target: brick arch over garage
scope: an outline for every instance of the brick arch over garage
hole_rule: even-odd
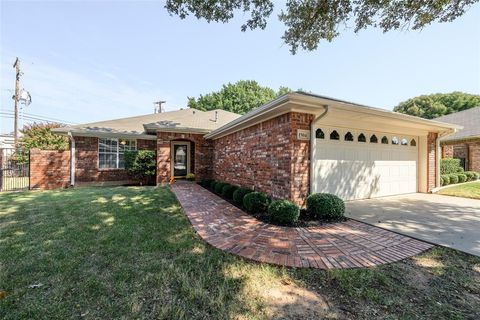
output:
[[[211,176],[212,172],[212,165],[213,147],[212,142],[203,138],[203,134],[182,133],[164,132],[157,132],[157,184],[164,183],[168,181],[171,175],[171,141],[187,141],[191,142],[193,146],[192,165],[191,169],[195,175],[197,181]]]

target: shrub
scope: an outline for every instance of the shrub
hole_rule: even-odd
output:
[[[460,167],[460,159],[450,158],[445,158],[440,160],[440,173],[443,174],[448,174],[457,173]]]
[[[212,180],[209,186],[209,187],[213,192],[217,183],[215,180]]]
[[[124,157],[125,169],[136,178],[142,180],[146,181],[148,183],[152,182],[156,172],[156,156],[154,151],[148,150],[139,150],[137,151],[124,151]]]
[[[271,221],[276,223],[289,225],[294,223],[298,220],[300,213],[299,207],[295,204],[287,200],[278,200],[272,202],[268,207],[268,214]]]
[[[270,202],[270,200],[268,196],[264,193],[260,192],[251,192],[244,196],[243,203],[244,207],[246,208],[248,212],[253,213],[258,213],[265,212]]]
[[[467,176],[465,174],[459,173],[457,174],[458,180],[459,181],[457,182],[462,183],[467,181]]]
[[[212,179],[202,179],[199,183],[202,187],[207,188],[209,188],[211,183],[214,180]]]
[[[345,207],[344,201],[338,197],[332,194],[324,193],[316,193],[308,196],[306,203],[307,209],[310,215],[319,219],[330,220],[340,220],[344,217]]]
[[[458,167],[456,172],[459,173],[464,173],[464,168],[462,167]]]
[[[227,184],[222,188],[221,195],[224,197],[231,200],[233,197],[233,195],[234,191],[239,187],[229,184]]]
[[[456,174],[449,174],[450,182],[449,184],[454,184],[458,183],[459,179],[458,180],[458,175]]]
[[[477,180],[480,179],[480,172],[474,172],[475,176],[475,179],[473,180]]]
[[[472,171],[465,171],[464,173],[467,177],[467,181],[471,181],[475,180],[475,173]]]
[[[441,180],[441,186],[444,186],[450,184],[450,176],[445,174],[444,174],[440,176]]]
[[[228,184],[223,182],[217,182],[215,186],[214,191],[216,194],[221,195],[223,187]]]
[[[236,204],[241,205],[243,205],[243,200],[245,195],[246,195],[249,193],[253,192],[253,190],[246,188],[240,187],[233,192],[233,200]]]

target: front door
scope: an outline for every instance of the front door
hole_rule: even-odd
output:
[[[172,142],[172,161],[173,177],[185,177],[189,173],[190,167],[190,142]]]

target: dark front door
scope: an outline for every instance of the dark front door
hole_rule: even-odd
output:
[[[189,152],[188,144],[184,144],[176,143],[173,146],[173,168],[174,174],[172,174],[176,177],[183,177],[187,175],[189,167]]]

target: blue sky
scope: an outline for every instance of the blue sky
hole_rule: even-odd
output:
[[[280,38],[285,28],[273,14],[266,29],[241,33],[242,15],[230,24],[211,24],[192,18],[184,20],[169,16],[161,2],[145,1],[28,2],[14,1],[2,1],[0,5],[0,112],[13,111],[12,91],[15,77],[12,65],[16,55],[21,58],[23,71],[22,86],[31,92],[33,103],[26,109],[28,113],[80,123],[151,113],[153,108],[152,102],[159,99],[167,100],[166,109],[173,110],[186,106],[187,98],[219,89],[223,83],[252,78],[262,84],[276,89],[282,85],[391,110],[398,102],[420,94],[457,91],[480,93],[480,5],[476,5],[464,16],[452,23],[434,24],[421,31],[383,33],[372,29],[355,34],[351,29],[344,30],[341,37],[331,43],[323,42],[315,52],[301,52],[293,57]],[[11,131],[12,119],[1,119],[0,133]]]

